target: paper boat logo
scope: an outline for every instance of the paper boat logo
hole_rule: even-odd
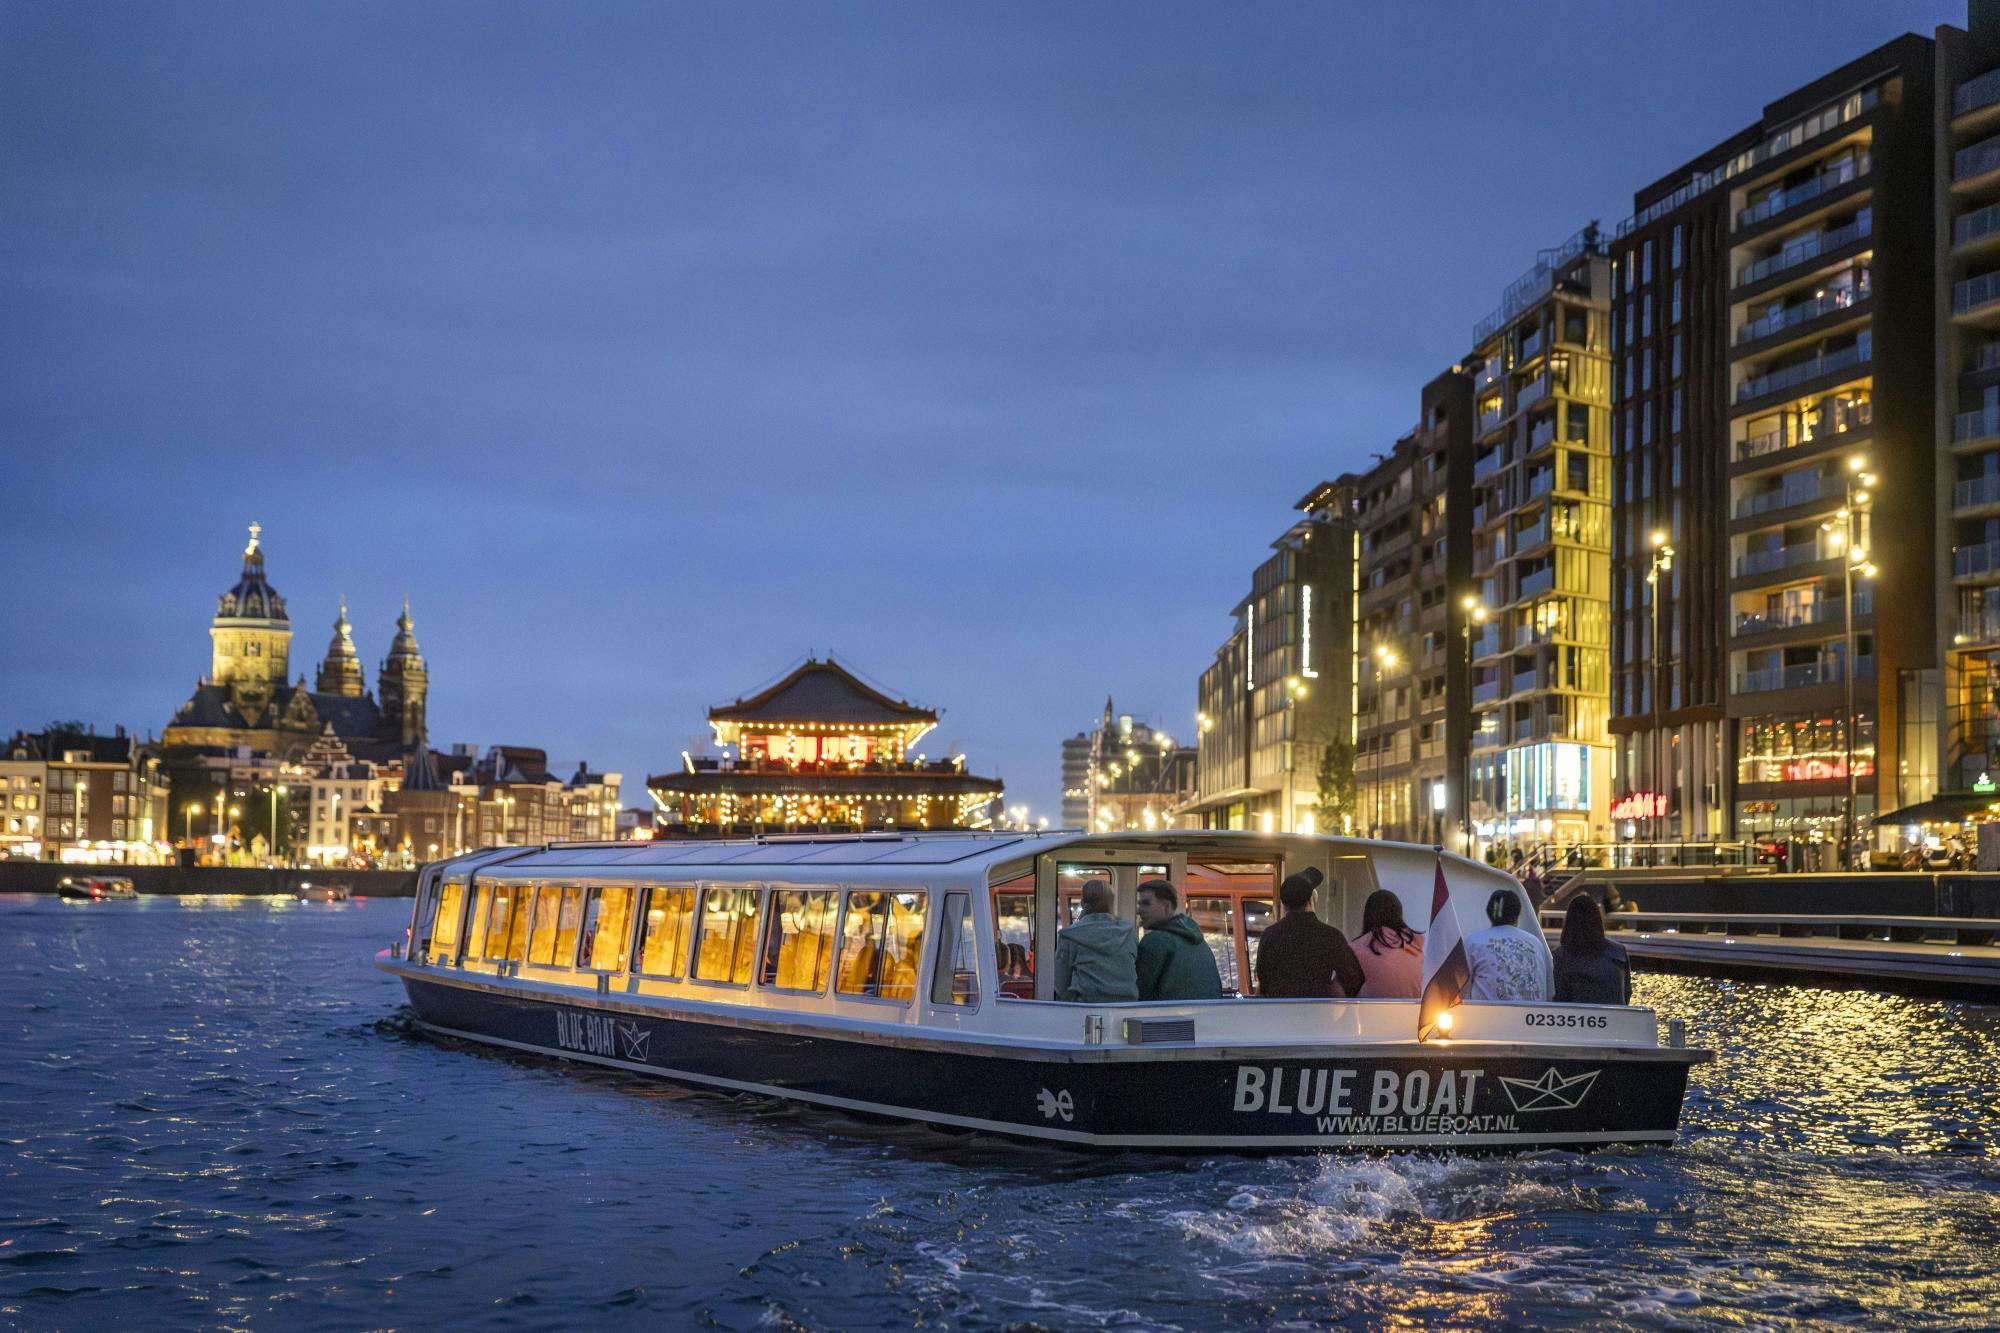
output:
[[[650,1029],[643,1029],[634,1022],[620,1022],[616,1029],[625,1060],[646,1061],[648,1057],[649,1046],[652,1033]]]
[[[1567,1079],[1552,1065],[1540,1078],[1532,1080],[1503,1076],[1500,1080],[1517,1113],[1574,1108],[1579,1106],[1592,1087],[1600,1071],[1595,1070]]]
[[[1040,1112],[1046,1119],[1053,1120],[1059,1116],[1065,1123],[1073,1120],[1073,1100],[1069,1091],[1052,1092],[1044,1087],[1039,1093],[1037,1101]]]

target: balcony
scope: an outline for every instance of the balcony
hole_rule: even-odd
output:
[[[1502,448],[1497,448],[1475,461],[1472,476],[1475,483],[1481,481],[1499,471],[1506,461],[1506,451]]]
[[[1969,509],[2000,504],[2000,475],[1987,475],[1979,478],[1957,481],[1954,491],[1954,509]]]
[[[1848,308],[1870,296],[1872,287],[1867,270],[1862,269],[1857,282],[1850,286],[1828,291],[1822,296],[1773,310],[1760,318],[1746,323],[1738,329],[1734,341],[1740,345],[1767,337],[1837,310]]]
[[[1532,499],[1549,494],[1553,488],[1555,476],[1553,469],[1545,468],[1531,475],[1528,480],[1525,498]]]
[[[1953,571],[1955,577],[1970,577],[2000,571],[2000,540],[1989,540],[1984,542],[1953,547]]]
[[[1513,534],[1513,548],[1516,554],[1547,544],[1551,539],[1551,528],[1548,516],[1545,512],[1542,517],[1534,524]]]
[[[1843,679],[1839,657],[1831,656],[1817,662],[1747,671],[1737,675],[1735,689],[1738,694],[1750,694],[1802,688],[1820,684],[1837,683]],[[1856,658],[1857,678],[1873,675],[1873,656],[1861,655]]]
[[[1964,373],[1973,374],[2000,368],[2000,342],[1989,341],[1978,346],[1972,356],[1968,358]]]
[[[1482,435],[1498,427],[1505,415],[1503,408],[1496,407],[1481,413],[1477,420],[1476,433]]]
[[[1844,621],[1844,599],[1836,598],[1818,598],[1808,604],[1761,613],[1739,613],[1735,618],[1733,633],[1739,637],[1835,621]],[[1872,589],[1857,589],[1854,609],[1856,617],[1872,615]]]
[[[2000,300],[2000,271],[1977,276],[1954,284],[1953,291],[1953,311],[1956,316],[1979,310]]]
[[[1495,702],[1502,697],[1501,682],[1497,679],[1474,686],[1473,699],[1475,704]]]
[[[1973,602],[1960,608],[1953,645],[1961,647],[1977,644],[2000,643],[2000,605],[1988,599]]]
[[[1772,490],[1758,493],[1739,500],[1736,507],[1736,517],[1744,518],[1811,502],[1830,495],[1842,493],[1841,479],[1812,476],[1788,478],[1784,484]]]
[[[1517,390],[1515,400],[1516,410],[1523,409],[1540,400],[1550,392],[1550,378],[1546,375],[1542,375],[1528,381]]]
[[[1967,80],[1955,91],[1953,101],[1953,116],[1958,117],[2000,101],[2000,68]]]
[[[1953,222],[1953,246],[1955,250],[1963,250],[1994,238],[2000,238],[2000,204],[1991,204],[1961,215]]]
[[[1788,546],[1783,546],[1748,552],[1737,557],[1733,571],[1737,577],[1769,573],[1832,558],[1817,543],[1809,542]]]
[[[1851,182],[1869,171],[1871,164],[1871,154],[1862,153],[1820,173],[1811,179],[1789,189],[1775,192],[1737,213],[1736,230],[1740,232]]]
[[[1738,270],[1735,285],[1742,288],[1793,268],[1869,235],[1872,229],[1872,211],[1864,211],[1855,221],[1833,230],[1813,233],[1790,242],[1779,252],[1749,264]]]
[[[1536,452],[1554,441],[1556,437],[1556,423],[1552,417],[1538,422],[1533,426],[1530,432],[1528,445],[1530,453]]]
[[[2000,168],[2000,137],[1994,137],[1960,150],[1954,155],[1953,174],[1953,186],[1964,184]]]
[[[1552,591],[1554,584],[1554,566],[1548,566],[1525,576],[1520,580],[1518,597],[1524,599]]]
[[[1786,449],[1820,446],[1837,436],[1871,425],[1872,419],[1872,402],[1865,399],[1857,401],[1830,398],[1819,402],[1817,418],[1809,411],[1805,422],[1793,421],[1790,427],[1766,431],[1738,442],[1735,451],[1736,461],[1740,462]],[[1830,417],[1830,429],[1822,423]]]
[[[1991,404],[1983,408],[1957,414],[1954,419],[1952,439],[1954,444],[1964,443],[2000,434],[2000,404]]]
[[[1738,389],[1737,400],[1739,404],[1771,394],[1785,391],[1810,381],[1869,361],[1872,355],[1872,338],[1869,332],[1862,332],[1853,345],[1775,370],[1745,381]]]

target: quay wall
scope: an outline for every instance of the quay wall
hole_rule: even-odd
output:
[[[1760,914],[1863,914],[1954,917],[2000,917],[2000,873],[1786,873],[1782,874],[1700,873],[1666,870],[1590,870],[1574,880],[1557,896],[1564,901],[1577,890],[1649,911],[1721,914],[1733,911]]]
[[[22,860],[0,860],[0,893],[54,893],[63,877],[83,875],[120,876],[131,880],[137,893],[167,895],[292,895],[302,883],[321,888],[343,884],[353,896],[413,897],[417,872],[396,870],[269,869],[256,867],[93,866]]]

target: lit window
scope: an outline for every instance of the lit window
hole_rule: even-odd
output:
[[[684,974],[691,931],[694,902],[693,889],[684,888],[652,888],[648,893],[641,948],[641,971],[648,975],[677,979]]]
[[[579,955],[584,965],[594,970],[612,972],[624,970],[627,963],[631,921],[632,890],[627,886],[591,889],[585,906]]]
[[[841,994],[908,1000],[914,996],[917,961],[924,922],[925,906],[923,893],[881,893],[870,891],[849,891],[842,926],[837,988]]]
[[[748,888],[712,887],[703,892],[694,974],[697,979],[742,984],[749,983],[755,957],[758,893]]]
[[[950,893],[945,896],[942,906],[940,946],[934,971],[931,999],[935,1005],[976,1006],[979,996],[976,952],[969,896],[963,893]]]
[[[760,983],[781,989],[823,993],[832,959],[836,907],[833,892],[782,891],[775,894],[774,908],[769,925]]]

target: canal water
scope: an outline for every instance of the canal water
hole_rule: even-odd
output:
[[[2000,1009],[1940,1001],[1646,976],[1639,995],[1722,1053],[1697,1079],[1678,1148],[1478,1159],[1407,1155],[1242,1159],[1084,1158],[891,1127],[428,1041],[410,1032],[398,986],[369,965],[372,952],[402,932],[407,901],[311,904],[213,898],[89,904],[0,896],[0,1325],[42,1329],[427,1327],[464,1319],[500,1329],[600,1326],[760,1328],[1294,1328],[1524,1324],[1646,1328],[1854,1326],[1972,1328],[2000,1325],[2000,1128],[1995,1125]]]

